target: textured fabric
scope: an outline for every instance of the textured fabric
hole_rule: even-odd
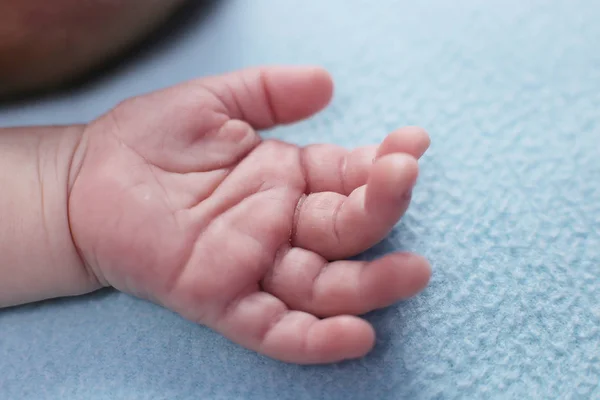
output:
[[[428,0],[424,1],[362,0],[223,0],[207,15],[155,51],[101,79],[90,87],[61,97],[0,110],[0,125],[64,123],[90,120],[126,97],[195,77],[263,63],[316,63],[328,67],[336,79],[336,95],[330,109],[310,121],[266,133],[298,143],[325,141],[351,146],[379,141],[391,129],[412,123],[426,127],[432,136],[432,147],[422,161],[422,171],[411,208],[390,237],[363,257],[373,257],[395,249],[408,249],[426,255],[434,265],[431,285],[418,297],[366,316],[376,326],[378,341],[375,350],[365,359],[328,366],[302,367],[275,362],[238,347],[205,328],[187,322],[167,310],[113,291],[0,311],[0,399],[374,399],[533,398],[588,399],[600,397],[600,2],[589,0]]]

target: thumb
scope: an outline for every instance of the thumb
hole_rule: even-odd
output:
[[[256,129],[265,129],[280,124],[292,123],[309,117],[322,109],[330,102],[333,91],[333,85],[331,77],[324,69],[318,67],[276,66],[271,67],[253,68],[200,79],[195,82],[199,87],[209,90],[221,102],[230,118],[244,120]]]

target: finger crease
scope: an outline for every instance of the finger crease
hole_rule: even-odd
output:
[[[259,80],[265,100],[265,104],[266,104],[270,120],[270,125],[276,125],[279,121],[270,92],[268,88],[268,85],[264,71],[259,71]]]
[[[329,265],[329,263],[324,257],[322,261],[323,265],[319,268],[319,272],[312,278],[312,281],[310,287],[309,297],[309,302],[311,306],[311,308],[313,308],[315,300],[315,291],[316,293],[315,287],[317,283],[317,282]]]
[[[262,349],[268,337],[270,332],[287,316],[290,311],[284,307],[282,307],[281,311],[275,314],[268,324],[265,326],[259,336],[259,343],[260,343],[259,347]]]
[[[198,86],[211,96],[212,96],[217,103],[217,104],[221,105],[222,109],[223,110],[214,110],[221,113],[229,117],[230,112],[231,112],[224,101],[223,96],[217,92],[214,88],[207,84],[201,83],[203,82],[198,82]]]
[[[342,190],[344,194],[348,194],[347,185],[347,170],[348,158],[348,154],[346,154],[341,158],[340,163],[338,168],[340,176],[340,181],[342,186]]]
[[[233,88],[227,83],[224,83],[227,89],[235,108],[237,112],[233,114],[239,115],[239,119],[244,121],[248,121],[248,117],[242,105],[243,104],[238,97],[237,91]],[[247,85],[244,79],[242,79],[242,82],[247,91],[248,90]]]
[[[339,216],[342,208],[345,202],[341,201],[335,208],[332,214],[332,230],[333,236],[338,246],[341,245],[341,237],[338,225],[339,225]]]
[[[273,289],[272,288],[273,282],[276,277],[276,271],[279,265],[281,265],[286,256],[291,249],[292,248],[290,244],[286,242],[281,245],[275,253],[270,267],[265,274],[259,284],[261,290],[265,291],[270,293],[269,288]]]
[[[222,311],[218,314],[219,316],[216,326],[220,325],[223,321],[227,321],[229,317],[234,311],[243,299],[249,296],[248,295],[252,293],[257,292],[257,283],[252,283],[244,287],[226,302],[222,308]]]
[[[289,241],[292,246],[294,246],[296,241],[299,229],[299,225],[301,214],[303,210],[304,205],[308,196],[304,193],[299,199],[295,208],[293,218]]]
[[[305,147],[300,149],[298,156],[298,161],[305,184],[304,188],[303,193],[308,194],[311,192],[309,171],[306,158],[307,152]]]

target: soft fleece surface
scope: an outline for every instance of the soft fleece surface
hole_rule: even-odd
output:
[[[0,399],[305,399],[600,398],[600,8],[596,0],[424,0],[326,0],[221,0],[205,19],[193,20],[189,28],[151,53],[104,77],[89,88],[56,98],[0,109],[0,126],[88,121],[124,98],[193,77],[267,63],[307,63],[328,66],[338,85],[332,106],[311,121],[267,133],[299,143],[326,141],[352,146],[378,141],[390,130],[409,123],[424,126],[432,135],[432,148],[422,162],[422,173],[410,211],[389,238],[364,257],[372,257],[399,248],[420,252],[431,260],[434,272],[431,284],[421,296],[367,316],[379,332],[377,347],[366,359],[329,366],[303,367],[279,363],[244,350],[203,327],[184,321],[169,311],[113,291],[0,311]]]

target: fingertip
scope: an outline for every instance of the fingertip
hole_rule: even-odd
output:
[[[399,272],[399,277],[404,286],[408,288],[413,288],[418,291],[424,288],[429,281],[432,272],[430,263],[425,257],[411,252],[397,252],[386,256],[380,260],[385,262],[388,260],[395,265],[395,270]]]
[[[431,142],[430,136],[425,129],[417,126],[408,126],[399,129],[389,134],[384,140],[380,146],[378,154],[378,157],[393,153],[407,153],[418,159],[425,153],[430,146]]]
[[[306,83],[306,87],[314,89],[313,97],[314,103],[312,112],[316,112],[322,109],[329,104],[333,96],[334,88],[333,78],[325,68],[317,66],[307,66],[303,67],[300,67],[303,71]]]
[[[362,289],[361,291],[362,297],[369,310],[386,307],[398,301],[410,298],[422,291],[427,286],[431,274],[431,270],[428,261],[422,257],[413,253],[403,252],[399,252],[387,255],[373,262],[363,270],[361,278]]]
[[[352,316],[344,316],[342,315],[325,319],[314,325],[313,329],[307,340],[307,351],[315,355],[316,363],[329,363],[358,358],[362,357],[371,351],[375,344],[375,331],[371,324],[360,318]]]
[[[432,273],[431,265],[427,259],[421,256],[415,254],[411,254],[411,262],[407,263],[406,284],[407,290],[406,297],[411,297],[419,293],[425,289],[429,283]]]
[[[312,88],[318,88],[322,98],[328,100],[332,97],[334,88],[333,79],[328,70],[320,66],[314,65],[301,65],[299,66],[290,66],[274,67],[271,72],[274,79],[287,79],[291,78],[297,81],[297,84]]]
[[[325,95],[324,97],[328,99],[332,98],[334,87],[332,75],[329,72],[329,71],[322,67],[318,66],[305,66],[304,69],[306,71],[305,73],[312,81],[314,86],[320,87]]]
[[[264,69],[265,84],[270,95],[271,105],[276,114],[277,122],[284,124],[294,122],[308,117],[325,108],[332,99],[334,86],[332,77],[326,69],[318,66],[278,66]]]
[[[407,190],[410,191],[415,184],[418,176],[419,168],[416,158],[411,155],[403,153],[393,153],[383,156],[376,160],[369,181],[369,185],[374,186],[380,186],[388,190],[397,191],[400,189],[400,194],[404,195]]]
[[[405,212],[409,205],[412,197],[412,190],[416,183],[418,174],[418,163],[413,156],[402,153],[394,153],[382,157],[376,160],[373,167],[366,187],[364,208],[373,224],[379,224],[391,228]]]
[[[339,316],[337,322],[338,333],[333,337],[336,337],[342,347],[345,348],[344,352],[345,354],[344,359],[352,359],[362,357],[372,350],[375,344],[376,333],[372,325],[363,319],[353,316]]]
[[[431,139],[429,135],[424,131],[424,135],[420,138],[420,142],[418,147],[419,149],[419,154],[416,158],[421,158],[431,146]]]
[[[411,134],[414,139],[416,153],[418,153],[414,155],[419,159],[427,150],[431,144],[431,140],[430,136],[426,130],[420,127],[416,126],[412,126],[405,129]]]

